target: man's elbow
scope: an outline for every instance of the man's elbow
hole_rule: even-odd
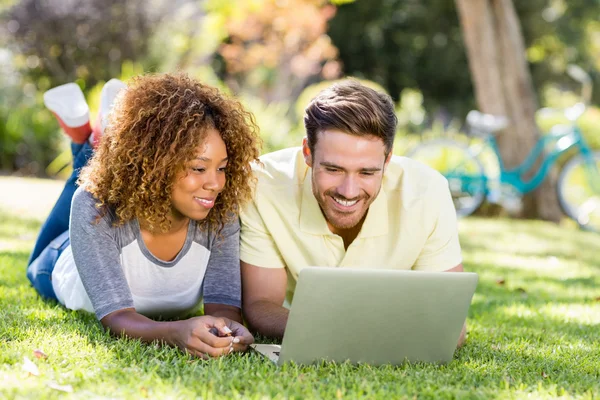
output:
[[[242,314],[245,322],[250,330],[254,333],[260,333],[260,325],[261,319],[259,315],[260,313],[260,303],[257,301],[247,301],[245,300],[242,305]]]

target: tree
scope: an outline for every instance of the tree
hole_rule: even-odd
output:
[[[235,93],[247,93],[259,98],[268,103],[286,101],[296,98],[307,85],[325,79],[333,79],[339,77],[340,69],[337,59],[337,48],[332,44],[327,32],[327,21],[335,15],[335,7],[322,0],[263,0],[252,2],[239,0],[227,2],[214,1],[209,8],[213,12],[223,14],[226,39],[218,51],[222,61],[221,77]]]
[[[498,138],[500,153],[507,168],[515,167],[524,160],[539,138],[539,134],[535,120],[535,112],[538,106],[525,54],[525,47],[518,18],[511,0],[456,0],[463,32],[478,105],[483,112],[507,116],[511,124]],[[533,196],[525,199],[524,216],[535,217],[556,221],[560,219],[561,213],[555,194],[555,174],[551,174]]]
[[[357,0],[352,3],[339,6],[335,16],[330,22],[329,34],[339,51],[339,58],[343,65],[344,73],[378,82],[396,99],[404,88],[420,89],[424,97],[424,106],[430,114],[441,107],[447,110],[457,118],[462,118],[476,104],[456,5],[450,0]],[[600,70],[600,44],[598,40],[600,25],[597,17],[600,13],[600,2],[585,0],[555,1],[540,0],[515,1],[514,4],[521,26],[536,93],[540,96],[548,84],[554,84],[575,89],[575,83],[564,75],[567,63],[576,63],[594,76],[594,70]],[[600,101],[600,79],[596,79],[595,102]]]
[[[372,80],[382,85],[397,101],[402,90],[406,88],[419,89],[423,94],[425,107],[430,113],[441,107],[455,114],[465,114],[474,104],[467,60],[454,4],[446,0],[358,0],[353,3],[339,6],[335,16],[330,23],[329,34],[339,51],[345,74]]]

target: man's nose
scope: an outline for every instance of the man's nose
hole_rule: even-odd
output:
[[[344,180],[341,185],[337,188],[337,192],[344,197],[349,200],[354,199],[358,197],[360,193],[360,189],[357,180],[354,176],[349,175],[344,178]]]

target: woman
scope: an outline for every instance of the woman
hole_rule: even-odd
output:
[[[197,82],[182,74],[173,74],[138,76],[118,96],[104,135],[90,161],[81,171],[78,188],[72,198],[69,230],[51,242],[28,267],[28,277],[43,296],[56,299],[68,308],[93,311],[104,326],[116,335],[122,334],[148,342],[160,340],[200,357],[217,356],[246,349],[254,339],[241,323],[238,209],[251,195],[251,163],[259,157],[259,140],[252,116],[236,101],[225,97],[215,89]],[[92,152],[88,143],[74,145],[74,174]],[[193,311],[203,298],[205,316],[173,321],[157,321],[147,317],[177,317]],[[49,237],[43,232],[39,240]]]

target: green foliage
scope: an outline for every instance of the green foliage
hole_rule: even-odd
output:
[[[475,107],[470,75],[454,1],[351,0],[282,2],[273,0],[182,2],[176,8],[167,0],[152,1],[152,7],[116,0],[85,0],[77,7],[69,7],[67,3],[32,0],[0,0],[0,62],[3,68],[0,80],[0,169],[43,175],[48,162],[55,160],[51,174],[61,167],[68,154],[57,124],[43,107],[38,94],[54,86],[70,81],[79,83],[90,102],[93,121],[100,84],[115,76],[130,76],[125,70],[129,64],[131,72],[184,70],[205,82],[242,97],[250,109],[255,111],[265,139],[265,151],[298,144],[304,134],[302,124],[303,109],[315,93],[332,82],[313,83],[338,75],[342,64],[345,73],[368,81],[391,94],[397,103],[398,129],[397,152],[404,152],[415,139],[404,137],[412,133],[427,135],[442,125],[446,131],[453,120],[462,120],[467,111]],[[579,88],[564,72],[567,63],[579,63],[596,81],[595,97],[599,100],[600,36],[600,1],[533,0],[514,3],[520,19],[535,85],[545,106],[550,104],[553,91]],[[598,117],[585,115],[581,122],[588,141],[595,147],[600,147],[600,136],[596,132]],[[228,62],[236,64],[240,71],[234,72]],[[299,79],[297,71],[311,72]]]
[[[53,158],[55,153],[59,146],[60,140],[52,114],[38,104],[24,104],[14,105],[0,107],[0,156],[0,170],[17,170],[24,174],[45,175],[44,169]],[[35,97],[41,101],[39,95]]]
[[[21,173],[42,176],[57,176],[65,178],[70,174],[71,170],[70,166],[71,156],[67,138],[62,133],[57,121],[52,114],[43,104],[43,92],[36,92],[34,86],[24,93],[15,86],[5,86],[5,101],[0,102],[0,166],[0,170],[16,170]],[[85,91],[87,101],[90,108],[91,121],[94,122],[99,108],[100,94],[104,81],[100,81]],[[127,61],[122,64],[121,74],[116,77],[124,81],[143,72],[141,64]],[[11,101],[12,97],[18,101]]]
[[[466,345],[456,353],[453,361],[444,366],[418,364],[375,367],[324,362],[311,366],[288,365],[280,368],[254,353],[207,361],[194,359],[173,348],[146,345],[134,340],[111,338],[90,314],[68,311],[53,303],[41,301],[24,277],[25,263],[40,222],[3,210],[0,214],[0,398],[61,398],[65,394],[50,388],[49,383],[72,386],[72,398],[159,398],[260,399],[349,398],[397,399],[404,398],[444,399],[533,398],[539,399],[570,398],[593,399],[600,395],[600,378],[598,374],[600,337],[600,304],[597,300],[600,278],[597,251],[600,245],[600,236],[579,231],[573,227],[533,221],[463,219],[459,224],[465,269],[478,272],[480,280],[468,317],[468,336]],[[40,376],[28,376],[22,369],[25,356],[39,367]],[[388,335],[373,340],[387,340],[392,351],[397,338]],[[48,359],[36,359],[32,353],[39,348],[48,355]]]
[[[392,0],[359,1],[339,7],[336,15],[330,22],[329,34],[340,53],[345,73],[374,81],[384,86],[394,98],[398,99],[402,90],[406,88],[419,88],[423,95],[425,108],[434,112],[440,105],[456,114],[464,110],[473,108],[472,89],[467,61],[455,7],[453,1],[441,0],[432,0],[424,2]]]
[[[3,39],[7,47],[17,55],[17,65],[25,81],[37,84],[38,80],[42,78],[46,80],[48,86],[39,88],[42,90],[79,79],[86,86],[93,86],[96,82],[109,79],[117,75],[123,62],[127,60],[152,62],[148,58],[148,37],[161,16],[154,14],[150,7],[141,7],[135,2],[124,2],[120,0],[91,0],[79,1],[77,7],[65,2],[41,2],[37,0],[21,0],[3,15],[0,21],[8,26],[8,32],[4,32]],[[163,6],[159,1],[155,5],[160,10]]]
[[[331,21],[328,33],[339,50],[345,73],[375,81],[383,86],[396,98],[404,88],[418,88],[423,93],[425,108],[434,113],[441,107],[456,116],[464,116],[471,109],[476,108],[467,59],[458,17],[454,1],[440,0],[417,1],[387,0],[359,1],[339,7],[336,15]],[[600,27],[596,17],[600,14],[600,2],[583,0],[569,1],[530,0],[526,1],[513,1],[520,20],[535,87],[540,94],[547,83],[553,82],[572,87],[576,84],[565,75],[566,64],[577,63],[597,78],[600,67],[600,43],[599,39]],[[600,80],[596,79],[595,102],[600,98]]]
[[[278,150],[287,147],[300,146],[304,135],[304,127],[296,123],[289,116],[291,109],[291,104],[286,102],[270,103],[268,104],[259,98],[246,94],[240,97],[240,99],[247,109],[254,114],[256,122],[260,129],[260,134],[263,141],[263,147],[262,152],[266,153]]]

